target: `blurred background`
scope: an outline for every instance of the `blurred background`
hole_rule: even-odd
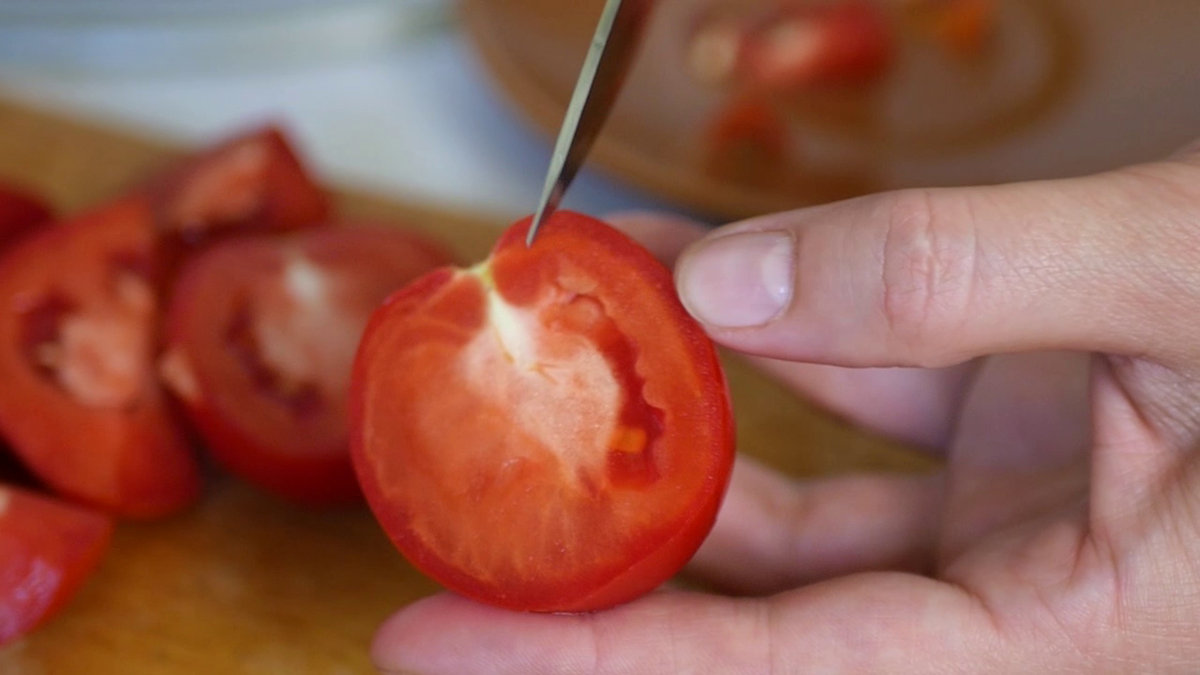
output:
[[[1161,155],[1198,134],[1200,4],[1192,0],[732,0],[659,0],[641,57],[590,167],[569,194],[567,206],[595,213],[628,208],[666,208],[717,221],[894,187],[1039,178],[1099,170]],[[532,211],[549,155],[549,145],[599,11],[601,0],[0,0],[0,95],[156,136],[199,143],[268,116],[286,121],[316,166],[339,181],[508,219]]]

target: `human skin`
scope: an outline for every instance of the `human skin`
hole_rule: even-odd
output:
[[[665,589],[607,612],[577,615],[518,614],[475,604],[446,593],[400,609],[378,632],[372,653],[381,672],[426,675],[672,673],[1088,673],[1196,673],[1200,665],[1200,461],[1194,450],[1200,437],[1200,146],[1158,161],[1087,177],[986,187],[897,191],[751,220],[708,231],[667,216],[640,213],[612,219],[675,267],[681,298],[719,343],[748,354],[803,395],[867,428],[926,448],[946,461],[931,475],[851,475],[799,483],[741,457],[717,525],[691,564],[691,571],[730,593],[723,595]]]

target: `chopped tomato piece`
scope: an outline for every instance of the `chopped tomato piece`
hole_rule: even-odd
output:
[[[745,95],[732,99],[719,110],[706,135],[707,165],[711,173],[723,176],[753,179],[776,174],[789,160],[790,130],[786,120],[768,99],[750,95]]]
[[[330,198],[311,176],[283,131],[275,126],[264,126],[222,141],[183,160],[150,182],[149,190],[155,205],[156,219],[161,230],[188,245],[203,243],[222,236],[251,232],[292,230],[323,223],[330,216]]]
[[[562,211],[550,218],[532,247],[525,247],[528,218],[508,230],[485,262],[469,269],[441,268],[395,294],[372,318],[356,357],[351,398],[352,451],[360,481],[374,513],[397,547],[416,567],[452,590],[493,605],[531,611],[587,611],[623,603],[651,590],[679,571],[709,532],[725,490],[733,460],[734,426],[722,368],[713,343],[679,303],[669,271],[638,244],[598,220]]]
[[[38,226],[47,223],[52,217],[52,211],[44,201],[26,190],[13,185],[0,184],[0,249],[7,248]]]
[[[0,484],[0,645],[6,644],[26,634],[45,622],[65,606],[98,566],[109,546],[113,525],[110,519],[98,512],[61,502],[42,495],[9,485]]]
[[[866,0],[842,0],[833,3],[817,5],[795,2],[785,3],[757,21],[745,34],[739,69],[741,81],[750,86],[784,91],[861,85],[875,83],[889,70],[895,59],[896,47],[892,23],[884,9]]]
[[[156,244],[151,210],[145,200],[135,197],[118,201],[77,218],[34,233],[0,258],[0,409],[0,430],[29,469],[54,490],[83,502],[129,517],[151,517],[169,514],[191,503],[199,493],[198,469],[167,408],[152,368],[158,320],[157,300],[151,275]]]
[[[263,236],[229,241],[201,254],[186,266],[177,287],[167,322],[168,347],[160,367],[164,379],[181,401],[215,457],[229,470],[278,495],[304,504],[321,505],[361,498],[349,457],[346,402],[353,358],[367,320],[388,295],[419,276],[450,261],[450,256],[424,237],[395,226],[357,224],[281,236]]]
[[[964,57],[974,57],[982,53],[988,44],[995,26],[997,8],[995,0],[945,0],[935,9],[930,21],[930,27],[933,37],[951,53]]]

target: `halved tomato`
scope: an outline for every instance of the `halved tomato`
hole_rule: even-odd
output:
[[[26,634],[45,622],[66,605],[99,564],[108,548],[113,528],[111,520],[100,513],[58,501],[27,490],[0,484],[0,645],[6,644]]]
[[[215,457],[229,470],[276,494],[304,504],[321,505],[361,498],[349,458],[346,399],[354,354],[369,316],[387,296],[424,273],[449,262],[451,257],[426,238],[395,226],[357,224],[310,231],[286,236],[263,236],[226,242],[203,253],[186,265],[176,288],[167,323],[168,346],[160,368],[165,381],[182,402]]]
[[[625,602],[649,591],[676,573],[708,534],[724,494],[733,460],[734,425],[722,367],[713,343],[679,303],[669,271],[634,241],[596,219],[561,211],[549,220],[531,248],[523,243],[530,220],[519,222],[502,236],[488,260],[470,269],[441,268],[401,290],[372,318],[355,361],[351,398],[352,451],[359,478],[374,513],[399,550],[419,569],[452,590],[497,606],[534,611],[589,611]]]
[[[281,127],[267,125],[237,134],[188,156],[148,182],[147,189],[154,203],[156,220],[166,243],[192,247],[226,236],[258,232],[292,230],[326,223],[331,211],[330,196],[315,181]],[[180,251],[168,250],[176,260]]]
[[[746,85],[773,90],[790,91],[818,88],[858,86],[878,82],[895,61],[896,43],[893,25],[885,9],[867,0],[841,0],[831,3],[815,5],[792,1],[780,4],[745,31],[739,63],[740,81]]]
[[[36,227],[49,221],[52,217],[52,211],[44,201],[25,189],[12,185],[0,183],[0,249],[7,248]]]
[[[157,245],[150,206],[143,198],[131,197],[30,235],[0,259],[0,431],[29,469],[56,492],[130,518],[160,516],[182,509],[199,495],[198,466],[169,413],[151,367],[159,314],[152,276]]]

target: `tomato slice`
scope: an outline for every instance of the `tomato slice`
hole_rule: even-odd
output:
[[[588,611],[623,603],[651,590],[678,571],[708,534],[724,492],[733,460],[734,426],[722,368],[714,345],[678,302],[670,272],[632,240],[594,218],[560,211],[549,220],[531,248],[523,243],[529,219],[510,227],[486,262],[470,269],[441,268],[395,294],[370,322],[355,362],[351,399],[352,454],[368,503],[397,547],[416,567],[452,590],[493,605],[531,611]]]
[[[199,477],[195,459],[175,426],[153,373],[152,360],[158,320],[157,299],[151,274],[156,246],[152,213],[145,198],[129,197],[31,235],[0,259],[0,390],[0,430],[32,472],[59,493],[131,518],[169,514],[191,503],[199,493]]]
[[[43,624],[66,605],[99,564],[108,548],[113,528],[111,520],[100,513],[65,503],[19,488],[0,484],[0,646],[9,643]]]
[[[817,5],[789,2],[776,7],[747,30],[739,63],[740,76],[746,85],[782,91],[865,85],[879,81],[895,61],[896,47],[893,26],[885,9],[867,0],[840,0],[833,3]]]
[[[330,197],[316,182],[302,162],[293,144],[279,126],[267,125],[232,136],[186,158],[149,182],[147,188],[154,203],[159,229],[169,237],[165,240],[192,247],[225,236],[250,232],[293,230],[323,223],[331,215]]]
[[[369,316],[389,294],[421,275],[450,261],[450,256],[424,237],[394,226],[359,224],[310,231],[287,236],[245,238],[219,245],[189,262],[180,278],[167,320],[168,347],[160,367],[165,381],[181,401],[215,457],[231,471],[284,498],[310,505],[332,504],[362,498],[349,459],[346,400],[354,354]]]
[[[43,200],[24,189],[11,185],[0,183],[0,249],[7,248],[38,226],[50,221],[53,215],[51,209]]]

